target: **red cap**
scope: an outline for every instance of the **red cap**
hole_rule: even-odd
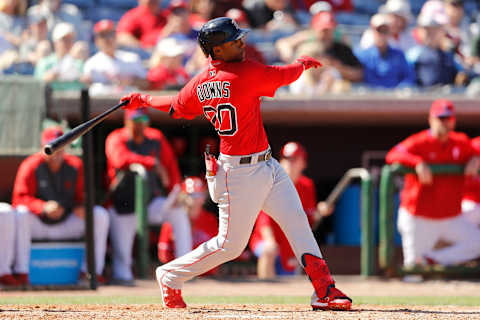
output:
[[[126,109],[125,112],[124,117],[125,115],[125,120],[135,120],[140,119],[149,121],[148,120],[148,116],[145,108],[140,108],[138,109],[132,110]]]
[[[104,20],[101,20],[94,25],[94,33],[97,34],[103,32],[107,32],[116,30],[115,29],[115,25],[114,21],[106,19],[102,19]]]
[[[230,8],[225,14],[225,16],[232,19],[238,23],[241,23],[248,22],[247,16],[245,12],[244,11],[237,8]]]
[[[311,25],[312,29],[317,30],[329,29],[333,29],[336,27],[336,23],[335,18],[333,13],[324,11],[318,13],[312,18]]]
[[[430,110],[430,117],[435,117],[439,118],[448,117],[455,117],[455,108],[453,104],[450,100],[442,99],[436,99],[432,104]]]
[[[191,176],[193,177],[188,177],[182,182],[181,186],[181,190],[189,195],[201,193],[205,193],[206,191],[206,185],[203,179],[197,177]]]
[[[167,9],[168,13],[170,13],[176,9],[184,9],[188,10],[188,6],[186,2],[182,0],[172,0],[169,5]]]
[[[42,133],[41,142],[42,146],[44,146],[53,140],[63,135],[63,131],[61,127],[57,126],[52,126],[54,127],[49,127],[45,129]]]
[[[300,143],[296,142],[288,142],[282,147],[281,154],[281,158],[290,158],[301,157],[306,160],[307,160],[307,153],[305,149]]]

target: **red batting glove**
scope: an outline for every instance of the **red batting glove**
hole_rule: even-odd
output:
[[[311,57],[307,56],[301,56],[301,57],[296,59],[296,62],[303,64],[305,70],[307,70],[312,67],[317,68],[322,66],[321,62]]]
[[[119,102],[130,101],[126,105],[122,107],[123,109],[130,110],[135,110],[144,107],[151,107],[152,96],[145,94],[136,93],[132,93],[122,97]]]
[[[215,156],[209,154],[205,152],[204,154],[205,156],[205,160],[206,170],[207,176],[215,176],[217,171],[217,164]]]

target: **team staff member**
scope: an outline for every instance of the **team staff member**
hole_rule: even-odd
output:
[[[258,258],[257,267],[257,276],[261,279],[267,279],[275,277],[275,275],[290,275],[295,274],[298,264],[293,251],[285,235],[277,223],[266,213],[262,211],[258,216],[249,244],[252,251]],[[323,202],[317,203],[315,186],[313,180],[302,174],[307,166],[307,153],[304,147],[297,142],[288,142],[282,148],[280,155],[280,164],[285,170],[294,184],[299,196],[304,210],[311,226],[316,222],[331,214],[334,209]]]
[[[184,208],[172,206],[173,201],[167,200],[167,196],[174,186],[181,182],[179,168],[171,147],[164,135],[159,130],[149,127],[149,117],[143,110],[126,110],[125,115],[125,126],[110,133],[106,140],[105,146],[109,179],[112,192],[112,201],[113,205],[110,209],[111,227],[110,233],[113,251],[113,283],[128,285],[134,285],[134,280],[131,268],[132,262],[132,250],[136,231],[137,219],[134,213],[134,173],[128,170],[132,164],[142,164],[147,171],[151,200],[148,206],[148,222],[154,224],[160,224],[168,220],[172,225],[176,243],[176,253],[179,257],[192,249],[190,224]]]
[[[244,37],[248,30],[240,29],[231,18],[221,17],[209,21],[201,29],[198,40],[205,55],[213,58],[208,68],[194,78],[174,97],[156,97],[135,93],[123,97],[121,101],[130,100],[127,109],[135,109],[141,106],[148,106],[170,112],[174,117],[191,119],[203,114],[214,126],[220,137],[220,155],[218,161],[211,155],[206,155],[207,179],[210,195],[219,208],[219,231],[216,237],[204,243],[191,252],[157,268],[156,275],[161,290],[163,304],[170,308],[182,308],[187,307],[181,295],[181,289],[184,282],[240,255],[246,246],[259,211],[263,209],[279,223],[293,246],[297,259],[301,262],[310,278],[315,289],[311,302],[313,309],[350,309],[352,300],[337,289],[310,228],[295,187],[287,174],[275,159],[271,158],[271,153],[260,113],[260,96],[273,97],[277,89],[296,80],[304,70],[322,65],[311,57],[300,57],[295,63],[284,66],[267,66],[245,59],[245,42]]]
[[[404,188],[401,195],[401,202],[398,215],[398,229],[402,237],[404,265],[410,267],[418,263],[450,265],[464,262],[480,256],[480,230],[466,220],[461,213],[461,201],[463,194],[465,176],[475,176],[479,168],[479,158],[472,146],[470,140],[465,134],[453,131],[455,127],[455,109],[451,101],[440,99],[433,102],[430,111],[429,119],[430,129],[413,135],[394,147],[386,156],[387,164],[398,163],[415,168],[416,174],[406,174]],[[429,164],[454,164],[465,165],[465,175],[432,175]],[[441,239],[454,244],[442,249],[434,250],[434,245]]]
[[[17,209],[16,236],[17,249],[15,270],[19,273],[28,274],[29,268],[31,239],[49,239],[53,240],[79,238],[85,234],[85,220],[83,166],[80,158],[68,154],[62,149],[49,156],[39,153],[31,155],[22,162],[18,170],[14,184],[12,205]],[[96,268],[98,282],[104,282],[102,275],[104,266],[109,222],[107,211],[102,206],[94,206],[93,213],[95,226],[94,231]],[[61,127],[49,127],[42,132],[42,146],[63,134]],[[86,271],[85,258],[81,270]]]
[[[218,222],[214,214],[204,209],[203,206],[207,196],[207,189],[205,181],[198,177],[187,177],[182,183],[176,200],[179,205],[183,205],[186,209],[192,226],[192,234],[193,248],[197,247],[204,242],[216,236],[218,229]],[[162,225],[158,241],[158,256],[159,260],[162,264],[167,263],[176,258],[175,251],[174,237],[172,227],[170,223],[167,222]],[[216,274],[218,268],[215,268],[206,273],[206,275],[212,275]]]
[[[462,201],[462,211],[466,218],[470,221],[475,225],[480,226],[480,175],[469,177],[466,179],[465,188]],[[476,151],[480,154],[480,137],[475,137],[477,138],[472,139],[472,145]]]

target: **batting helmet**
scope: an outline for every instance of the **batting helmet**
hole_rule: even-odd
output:
[[[249,31],[248,29],[244,29],[240,28],[234,20],[230,18],[224,17],[219,17],[221,18],[216,18],[209,21],[203,25],[200,31],[197,39],[200,46],[205,55],[208,57],[209,55],[213,57],[213,53],[212,51],[213,47],[220,45],[224,43],[232,41],[237,40],[245,36]]]

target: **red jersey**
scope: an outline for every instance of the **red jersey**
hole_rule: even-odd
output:
[[[254,250],[257,245],[262,241],[261,229],[265,226],[271,227],[276,241],[278,245],[280,258],[283,268],[288,271],[293,271],[297,265],[289,262],[296,258],[293,251],[285,235],[277,223],[269,216],[265,212],[261,211],[258,217],[253,231],[249,243],[251,249]],[[311,226],[313,223],[313,213],[315,212],[317,203],[314,181],[307,177],[302,175],[296,183],[295,186],[297,190],[304,209],[308,217]]]
[[[107,167],[110,184],[114,181],[117,170],[127,170],[131,164],[136,163],[142,164],[147,170],[151,170],[154,166],[157,158],[166,169],[170,179],[170,183],[167,187],[168,191],[172,189],[174,185],[181,182],[181,177],[176,158],[170,145],[165,137],[159,130],[152,128],[146,128],[144,132],[145,140],[142,146],[134,146],[131,140],[127,128],[120,128],[110,133],[105,142],[105,149],[107,160]]]
[[[202,210],[196,219],[191,221],[192,233],[192,250],[217,235],[218,231],[218,221],[214,215],[204,209]],[[161,225],[162,226],[158,240],[158,256],[161,263],[166,263],[176,258],[174,253],[175,251],[173,231],[171,224],[167,222]],[[218,267],[208,272],[207,274],[211,274],[215,273]]]
[[[155,14],[146,6],[138,6],[126,12],[121,18],[117,26],[117,33],[127,33],[131,34],[136,38],[140,40],[143,47],[149,48],[155,46],[158,40],[161,31],[166,23],[166,19],[164,15],[160,13]]]
[[[150,83],[150,90],[161,90],[173,86],[182,86],[187,83],[190,77],[183,67],[178,68],[174,70],[169,69],[163,65],[159,65],[149,70],[147,75],[147,79]]]
[[[468,200],[473,201],[477,203],[480,203],[480,175],[475,176],[477,177],[466,177],[465,188],[463,198],[464,200]],[[479,155],[480,153],[480,137],[478,137],[471,140],[472,144],[472,146]]]
[[[84,194],[83,165],[81,159],[75,156],[66,154],[64,156],[64,161],[58,172],[52,173],[47,165],[44,157],[41,153],[36,153],[25,159],[21,164],[18,170],[15,180],[12,198],[12,203],[14,207],[21,205],[25,206],[33,213],[41,217],[44,222],[49,223],[54,223],[62,221],[71,213],[73,208],[83,204]],[[42,215],[45,203],[50,200],[57,201],[66,210],[63,219],[52,221]]]
[[[267,66],[247,59],[241,62],[211,61],[208,68],[190,80],[173,101],[174,117],[180,117],[191,119],[199,115],[204,115],[212,124],[220,137],[220,153],[228,155],[245,155],[260,152],[268,148],[268,142],[260,112],[261,96],[273,97],[277,89],[294,81],[303,73],[303,65],[297,63],[284,66]]]
[[[433,219],[438,219],[454,217],[461,213],[461,201],[463,194],[464,183],[465,179],[463,175],[434,175],[432,185],[424,185],[419,182],[416,174],[405,174],[404,187],[401,194],[401,206],[405,208],[412,214]],[[475,153],[469,138],[464,133],[450,132],[447,142],[441,142],[430,134],[430,130],[425,130],[411,136],[397,145],[387,154],[386,158],[387,164],[398,163],[411,167],[414,167],[422,161],[428,164],[466,164]]]

